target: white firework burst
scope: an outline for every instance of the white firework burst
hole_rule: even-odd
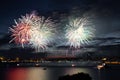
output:
[[[46,49],[48,45],[54,41],[55,31],[54,25],[55,26],[54,22],[51,22],[53,21],[49,18],[45,19],[44,17],[39,17],[39,19],[36,23],[35,21],[35,24],[32,25],[34,26],[30,31],[31,37],[29,41],[31,46],[37,49],[38,51],[41,47],[41,49]]]
[[[68,41],[67,44],[68,44],[71,46],[69,47],[80,48],[80,46],[84,44],[88,44],[89,43],[89,39],[90,41],[94,36],[94,31],[95,31],[92,24],[91,23],[88,19],[89,18],[78,18],[74,19],[70,19],[70,21],[68,25],[66,25],[66,32],[65,36]]]

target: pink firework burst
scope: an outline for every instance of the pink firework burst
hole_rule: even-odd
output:
[[[15,21],[16,25],[11,28],[10,29],[11,33],[12,33],[11,37],[13,38],[10,42],[14,41],[16,44],[22,44],[22,47],[24,47],[24,44],[29,43],[30,36],[30,32],[31,26],[32,26],[34,21],[37,21],[39,17],[34,14],[29,14],[31,15],[26,14],[26,16],[21,16],[23,17],[19,19],[17,23],[17,21]]]
[[[12,42],[14,40],[16,44],[22,44],[23,47],[23,43],[24,44],[29,42],[30,35],[29,34],[30,26],[29,25],[24,23],[19,23],[21,24],[17,24],[15,27],[11,28],[10,29],[11,33],[12,31],[12,35],[10,35],[14,38],[9,42]]]

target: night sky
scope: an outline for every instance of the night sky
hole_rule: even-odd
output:
[[[1,37],[2,33],[6,33],[9,34],[8,31],[9,27],[13,27],[11,26],[14,25],[14,19],[17,19],[21,17],[21,15],[25,15],[26,13],[30,13],[33,11],[37,11],[39,15],[45,15],[47,14],[48,16],[52,14],[48,14],[56,11],[59,12],[65,12],[69,14],[74,9],[72,8],[77,7],[83,11],[91,11],[91,15],[94,15],[94,23],[96,31],[95,35],[98,36],[106,38],[106,37],[111,36],[115,37],[117,36],[117,40],[116,38],[113,40],[96,40],[92,46],[105,46],[105,44],[108,45],[113,45],[120,44],[120,40],[118,38],[120,38],[120,34],[119,36],[120,30],[120,4],[119,0],[84,0],[0,0],[0,46],[0,50],[4,52],[4,50],[11,50],[9,43],[8,43],[10,39],[7,38],[9,37],[8,35],[6,36],[2,39]],[[15,52],[15,50],[12,50],[11,53]],[[105,36],[102,36],[103,35]]]
[[[1,0],[0,3],[0,32],[4,32],[4,33],[8,32],[8,27],[12,27],[10,26],[14,25],[14,19],[18,19],[21,15],[26,15],[24,14],[29,13],[35,10],[36,11],[40,14],[45,14],[43,13],[50,15],[46,12],[62,11],[66,11],[66,9],[69,13],[74,7],[80,7],[78,8],[84,9],[89,8],[89,10],[93,10],[93,14],[97,16],[94,17],[96,17],[95,21],[97,21],[93,24],[95,24],[97,32],[96,34],[107,33],[113,32],[115,31],[119,31],[120,29],[120,9],[119,0],[114,1],[112,0],[10,0],[12,1],[6,0]],[[109,27],[109,31],[108,29]]]

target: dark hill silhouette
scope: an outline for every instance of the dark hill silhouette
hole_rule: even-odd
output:
[[[92,80],[92,76],[91,78],[90,75],[86,73],[77,73],[79,74],[67,75],[59,77],[59,79],[57,80]]]

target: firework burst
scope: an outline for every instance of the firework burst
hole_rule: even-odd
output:
[[[70,19],[70,21],[68,25],[66,25],[67,29],[66,27],[66,32],[65,36],[68,41],[67,44],[71,45],[70,46],[70,47],[79,48],[80,48],[80,46],[84,44],[88,44],[89,43],[89,39],[90,41],[94,36],[94,31],[93,27],[91,23],[88,19],[89,18],[78,18],[74,19]]]
[[[26,14],[26,16],[22,16],[22,18],[19,18],[18,23],[15,19],[15,24],[17,25],[15,25],[11,28],[10,29],[11,33],[12,31],[12,35],[10,35],[14,38],[9,42],[15,41],[16,44],[22,44],[22,47],[24,47],[24,44],[28,43],[30,38],[30,30],[34,20],[35,20],[34,17],[35,19],[35,15],[31,14],[31,15]]]
[[[12,35],[10,35],[14,38],[9,42],[15,41],[14,42],[18,44],[22,44],[22,47],[24,47],[24,44],[28,44],[32,47],[37,49],[41,48],[43,49],[47,48],[47,45],[53,41],[53,37],[55,36],[55,29],[54,27],[55,25],[50,18],[45,19],[45,17],[40,16],[40,17],[34,14],[27,14],[26,16],[22,16],[22,18],[19,18],[17,23],[17,21],[15,21],[16,25],[11,28],[10,29],[11,33],[12,31]]]
[[[37,27],[32,28],[30,32],[31,33],[30,44],[33,46],[31,47],[35,47],[36,49],[43,48],[41,49],[46,49],[47,48],[47,44],[48,45],[54,41],[55,31],[54,25],[55,26],[54,22],[51,22],[53,21],[49,18],[45,19],[45,17],[40,17],[39,21],[35,22],[37,23],[33,25]]]

